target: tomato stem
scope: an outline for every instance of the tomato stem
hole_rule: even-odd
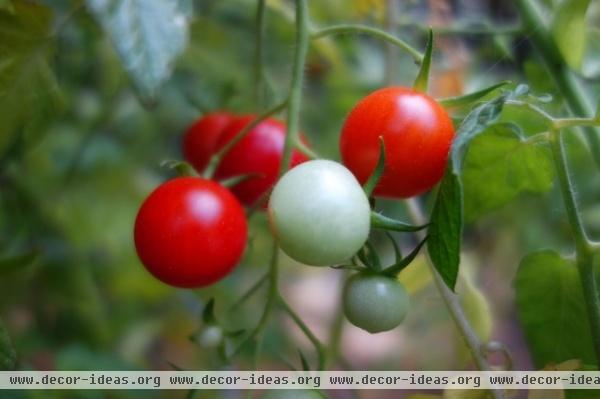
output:
[[[279,297],[279,302],[284,310],[290,317],[300,329],[309,340],[314,347],[317,353],[318,361],[318,370],[321,371],[324,369],[326,360],[326,351],[324,346],[295,311],[293,309],[280,295]]]
[[[287,117],[287,129],[280,169],[280,176],[284,174],[288,169],[290,165],[292,149],[299,141],[299,126],[300,108],[302,96],[302,87],[304,70],[308,48],[309,29],[308,26],[308,13],[306,0],[296,0],[296,44],[293,64],[291,84],[288,104]]]
[[[581,117],[592,114],[592,108],[588,99],[583,90],[576,82],[559,51],[542,16],[542,11],[530,0],[519,0],[515,3],[519,11],[521,18],[525,27],[525,32],[539,53],[550,75],[562,93],[571,112],[575,115]],[[586,124],[583,130],[594,159],[600,169],[600,129],[594,127]]]
[[[569,173],[563,136],[556,129],[550,132],[551,145],[562,195],[576,248],[576,262],[578,269],[589,320],[592,337],[597,360],[600,361],[600,290],[598,286],[597,275],[594,264],[595,259],[594,246],[587,235],[581,219],[581,215],[575,198],[573,186]]]
[[[447,307],[450,314],[465,342],[469,350],[478,369],[482,371],[490,371],[491,367],[484,353],[484,345],[473,329],[463,310],[458,296],[447,286],[442,277],[429,259],[428,265],[433,277],[436,286]],[[407,208],[409,214],[414,223],[420,225],[425,224],[426,220],[423,211],[418,203],[415,199],[409,199],[404,202]],[[491,389],[490,392],[494,399],[504,399],[505,395],[501,389]],[[425,238],[423,232],[416,232],[417,236],[421,239]]]
[[[393,44],[410,54],[418,65],[423,61],[423,55],[406,42],[382,30],[369,26],[357,24],[343,24],[329,27],[318,30],[311,34],[311,39],[316,40],[327,36],[334,35],[356,33],[368,34]]]
[[[254,84],[254,96],[257,109],[262,109],[264,98],[264,74],[263,51],[263,45],[266,26],[265,28],[266,11],[265,0],[258,0],[257,4],[256,19],[255,46]]]
[[[202,175],[204,178],[211,179],[224,156],[237,144],[253,129],[263,121],[273,115],[284,109],[287,104],[287,100],[284,101],[274,106],[261,114],[255,119],[241,130],[236,135],[211,157],[208,165]]]

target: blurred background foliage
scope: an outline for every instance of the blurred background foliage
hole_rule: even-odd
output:
[[[154,280],[139,263],[133,246],[132,227],[140,202],[157,185],[174,174],[159,165],[166,159],[181,159],[180,144],[184,129],[204,112],[223,108],[246,114],[262,110],[254,98],[253,71],[256,0],[155,0],[160,14],[147,12],[148,23],[162,16],[169,29],[163,38],[150,36],[147,45],[169,39],[172,46],[158,60],[130,41],[131,27],[114,28],[109,2],[68,0],[0,0],[0,314],[6,329],[0,328],[1,359],[6,368],[53,370],[101,369],[112,370],[142,369],[169,370],[172,364],[191,370],[223,367],[215,351],[189,339],[202,333],[201,311],[209,298],[216,298],[216,315],[233,329],[253,327],[264,298],[258,294],[232,316],[227,310],[241,292],[264,273],[271,244],[264,214],[252,217],[248,251],[234,274],[212,287],[196,291],[172,289]],[[532,369],[567,360],[548,354],[548,342],[528,343],[518,319],[513,280],[521,258],[530,251],[551,247],[566,254],[573,249],[548,150],[525,142],[515,132],[515,124],[526,137],[543,130],[541,123],[519,109],[506,109],[501,124],[474,142],[465,169],[467,232],[459,293],[468,316],[481,338],[501,340],[513,354],[516,369]],[[314,27],[351,22],[387,27],[418,48],[424,48],[426,26],[433,25],[438,37],[430,92],[438,98],[463,94],[503,80],[528,83],[535,94],[553,96],[544,106],[556,115],[566,115],[563,93],[554,85],[521,22],[515,3],[496,0],[385,1],[381,0],[308,1]],[[359,369],[453,370],[470,367],[470,359],[430,281],[424,258],[420,257],[399,277],[411,292],[412,310],[401,328],[374,337],[339,320],[339,271],[300,267],[286,257],[282,267],[282,292],[323,340],[339,337],[341,358],[332,367]],[[338,159],[338,132],[349,109],[364,95],[384,84],[387,46],[370,37],[339,36],[311,43],[303,97],[301,126],[314,148],[325,158]],[[600,69],[600,3],[585,2],[584,14],[557,25],[569,27],[568,33],[551,32],[586,96],[598,101]],[[288,90],[294,41],[293,2],[282,0],[268,0],[265,59],[268,87],[264,95],[269,105],[282,98]],[[583,141],[575,134],[568,136],[573,175],[591,234],[600,234],[600,178]],[[311,348],[290,320],[282,317],[268,327],[261,369],[285,369],[288,362],[298,366],[297,347],[311,357]],[[184,397],[186,392],[58,392],[0,392],[1,398],[88,398]],[[418,70],[408,55],[394,52],[392,82],[410,85]],[[546,0],[537,3],[548,21],[581,6],[582,2]],[[379,206],[392,216],[406,217],[400,204],[382,200]],[[197,397],[242,398],[241,392],[201,392]],[[588,38],[572,52],[565,40],[570,34]],[[252,367],[249,349],[235,363],[244,370]],[[399,398],[398,393],[361,393],[361,398]],[[383,235],[373,237],[384,253],[393,254]],[[353,398],[354,392],[329,392],[331,398]],[[540,311],[532,301],[544,301],[543,295],[532,295],[529,312]],[[391,2],[397,10],[395,19],[386,18]],[[401,246],[411,249],[416,242],[402,237]],[[457,109],[452,114],[459,120],[468,110]]]

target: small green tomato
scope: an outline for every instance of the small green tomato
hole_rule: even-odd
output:
[[[265,392],[261,399],[326,399],[320,392],[313,390],[290,390],[279,389],[275,390],[270,390]]]
[[[371,333],[375,333],[392,330],[402,322],[409,308],[409,297],[402,284],[392,278],[376,275],[358,273],[349,278],[345,286],[343,294],[344,313],[349,321],[356,326]]]
[[[369,202],[362,188],[352,173],[339,163],[326,160],[315,160],[298,165],[286,173],[275,186],[269,202],[269,217],[272,228],[281,248],[292,258],[308,265],[323,266],[341,263],[355,254],[363,245],[367,239],[370,227],[370,207]]]

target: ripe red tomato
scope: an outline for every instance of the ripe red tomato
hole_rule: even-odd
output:
[[[189,288],[209,285],[221,279],[235,267],[244,252],[247,238],[247,223],[243,208],[237,200],[227,189],[212,181],[193,177],[180,177],[166,182],[153,191],[143,203],[136,218],[134,233],[135,244],[139,258],[150,273],[160,280],[173,286]]]
[[[211,156],[213,155],[218,137],[232,121],[235,117],[232,113],[221,111],[206,114],[193,123],[188,129],[184,135],[182,148],[184,157],[198,172],[202,172],[207,165]]]
[[[275,119],[270,118],[263,121],[254,128],[226,154],[215,172],[215,178],[222,179],[245,174],[257,174],[257,177],[250,178],[232,187],[231,191],[245,204],[252,205],[271,189],[277,179],[283,152],[286,130],[285,124]],[[216,146],[218,150],[237,135],[242,129],[257,117],[253,115],[247,115],[235,119],[218,138]],[[294,150],[292,153],[291,168],[309,159],[304,154]],[[305,137],[300,138],[306,143]]]
[[[375,168],[379,155],[379,136],[384,139],[386,160],[384,172],[374,192],[376,196],[396,198],[406,198],[420,194],[432,188],[443,176],[454,132],[453,124],[444,108],[428,95],[403,87],[388,87],[376,91],[365,97],[352,109],[343,127],[340,140],[340,150],[344,163],[355,175],[361,183],[366,182]]]

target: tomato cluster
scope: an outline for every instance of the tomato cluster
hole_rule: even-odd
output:
[[[298,262],[316,266],[341,265],[352,259],[352,268],[365,268],[349,278],[343,292],[345,316],[354,324],[372,333],[393,329],[404,319],[409,303],[407,292],[394,277],[395,267],[388,268],[388,273],[379,266],[373,267],[361,253],[365,249],[371,226],[371,203],[362,185],[374,174],[379,159],[385,159],[372,195],[393,198],[405,198],[420,194],[432,188],[443,175],[454,132],[451,120],[445,110],[434,100],[425,94],[404,87],[389,87],[375,91],[360,101],[349,114],[341,131],[340,150],[344,165],[329,160],[311,160],[295,149],[291,154],[290,169],[277,181],[282,162],[286,132],[286,125],[272,117],[255,124],[256,116],[218,112],[207,114],[191,125],[183,138],[183,155],[199,174],[206,169],[214,171],[211,178],[181,177],[168,181],[152,192],[142,205],[137,216],[134,237],[139,257],[150,273],[167,284],[179,287],[197,287],[212,284],[227,275],[242,258],[247,238],[247,223],[243,206],[268,206],[268,216],[272,231],[281,249]],[[229,189],[216,182],[239,176],[245,176]],[[381,158],[381,140],[386,158]]]

